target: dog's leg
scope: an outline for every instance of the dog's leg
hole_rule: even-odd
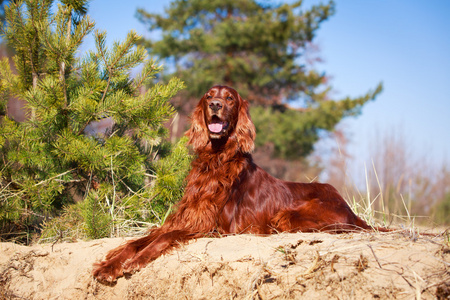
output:
[[[361,219],[353,213],[347,205],[338,200],[334,201],[330,200],[323,201],[319,199],[313,199],[303,202],[296,207],[284,209],[278,212],[271,221],[272,225],[276,231],[283,232],[295,232],[300,231],[304,232],[319,231],[339,232],[359,230],[368,230],[373,229]]]
[[[144,248],[139,251],[133,258],[125,263],[123,267],[125,272],[130,273],[138,270],[146,266],[148,263],[162,255],[179,246],[186,241],[197,237],[197,235],[188,232],[183,230],[174,230],[162,234],[157,237],[153,242]]]
[[[156,239],[160,233],[160,229],[156,229],[146,236],[135,240],[130,241],[108,252],[105,260],[94,264],[93,276],[97,278],[99,281],[106,282],[114,282],[116,278],[122,276],[124,272],[123,266],[125,262],[130,260],[134,258],[142,249],[144,249]]]

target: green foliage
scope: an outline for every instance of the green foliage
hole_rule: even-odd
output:
[[[256,140],[256,147],[270,143],[274,145],[274,154],[278,157],[286,159],[296,159],[306,156],[313,151],[314,144],[318,141],[320,131],[331,131],[343,117],[352,116],[359,114],[361,107],[369,100],[374,98],[381,91],[381,85],[374,92],[370,92],[366,96],[355,99],[345,99],[341,101],[327,101],[319,103],[315,109],[287,109],[284,107],[273,107],[256,106],[251,108],[252,119],[256,127],[257,133],[261,133]]]
[[[131,31],[123,42],[115,42],[111,48],[106,47],[106,32],[95,32],[96,49],[79,58],[75,55],[84,37],[92,31],[94,24],[86,14],[86,0],[61,1],[55,14],[50,13],[53,1],[43,0],[12,1],[5,11],[6,21],[2,29],[3,36],[15,50],[13,61],[17,74],[13,73],[7,59],[0,62],[0,90],[5,96],[1,98],[4,104],[10,95],[25,101],[29,112],[28,119],[21,123],[7,117],[1,119],[0,136],[0,174],[1,178],[0,209],[0,221],[4,229],[9,224],[15,224],[30,231],[38,228],[41,221],[47,219],[48,233],[63,232],[60,220],[48,220],[61,212],[64,206],[63,219],[84,221],[84,236],[95,238],[114,234],[118,221],[139,215],[136,207],[129,209],[128,204],[140,205],[149,199],[152,187],[159,184],[147,182],[147,172],[158,168],[161,162],[156,162],[166,130],[162,125],[173,115],[174,109],[168,101],[185,85],[175,77],[166,84],[156,84],[143,93],[144,85],[152,84],[153,78],[163,69],[148,57],[144,48],[136,45],[140,37]],[[89,125],[106,120],[111,124],[108,130],[91,134],[86,130]],[[179,198],[180,194],[172,190],[181,190],[181,181],[176,180],[170,185],[171,191],[167,194]],[[130,70],[141,66],[141,73],[134,79],[130,78]],[[181,163],[174,171],[184,174],[188,166]],[[69,204],[79,202],[77,210],[73,210]],[[143,218],[151,218],[146,214],[139,214]]]
[[[60,240],[71,241],[75,241],[78,239],[83,239],[88,238],[87,233],[85,222],[85,219],[83,215],[83,210],[85,207],[85,202],[83,201],[76,204],[72,204],[64,207],[61,214],[57,217],[49,220],[45,220],[42,226],[44,229],[41,234],[40,239],[44,241],[50,241],[52,242]]]
[[[349,98],[335,100],[330,97],[331,86],[327,83],[327,75],[313,69],[306,56],[321,24],[334,14],[335,6],[333,1],[303,9],[300,1],[282,4],[278,2],[247,0],[212,1],[206,0],[174,0],[162,15],[150,13],[140,9],[137,17],[152,30],[159,30],[162,34],[161,40],[147,40],[143,42],[151,54],[164,59],[173,66],[171,76],[175,74],[186,82],[188,87],[179,103],[175,103],[179,109],[186,107],[186,99],[196,100],[214,84],[224,84],[232,86],[245,98],[253,103],[253,118],[257,124],[259,145],[274,143],[277,148],[276,155],[283,158],[298,159],[304,157],[310,153],[322,130],[331,131],[338,122],[344,117],[357,114],[362,106],[382,91],[381,83],[374,91],[355,99]]]
[[[185,178],[189,171],[192,158],[185,146],[188,138],[184,137],[175,144],[165,143],[160,146],[160,159],[153,162],[150,169],[151,174],[145,174],[153,179],[147,185],[135,192],[124,194],[113,185],[102,183],[97,191],[91,191],[84,201],[76,204],[64,207],[62,215],[45,223],[41,239],[48,241],[59,239],[69,240],[97,238],[113,235],[125,234],[130,235],[142,225],[146,228],[151,224],[163,223],[168,214],[184,193]]]
[[[156,179],[152,190],[153,194],[153,203],[152,207],[156,218],[160,221],[164,221],[167,212],[176,202],[176,200],[182,197],[184,190],[180,189],[180,187],[184,186],[184,180],[188,173],[190,164],[192,158],[189,154],[185,145],[187,141],[187,137],[183,137],[169,152],[169,155],[156,162],[154,166],[154,173]]]
[[[450,193],[446,193],[444,200],[443,198],[434,208],[434,220],[439,224],[449,225],[450,223]]]
[[[106,195],[102,195],[96,191],[92,191],[86,198],[83,203],[82,212],[83,219],[85,223],[85,229],[88,237],[94,239],[105,237],[111,233],[112,219],[105,206],[102,202]]]

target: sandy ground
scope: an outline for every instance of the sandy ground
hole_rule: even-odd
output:
[[[413,236],[403,233],[355,233],[345,234],[309,233],[297,233],[266,236],[240,235],[221,238],[203,238],[181,247],[170,254],[159,258],[137,273],[120,278],[115,285],[105,285],[94,280],[91,275],[93,263],[102,259],[107,251],[125,242],[124,238],[106,239],[83,242],[22,246],[10,243],[0,243],[0,299],[198,299],[437,299],[450,299],[450,250],[447,236]]]

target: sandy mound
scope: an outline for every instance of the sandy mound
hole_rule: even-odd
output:
[[[169,255],[161,257],[136,274],[121,278],[112,286],[102,284],[91,278],[92,264],[103,258],[107,251],[124,242],[122,238],[97,240],[88,242],[36,245],[29,247],[8,243],[0,243],[0,299],[142,299],[278,299],[293,298],[317,299],[321,298],[352,299],[411,299],[415,298],[430,299],[450,299],[450,251],[447,237],[425,237],[413,238],[400,233],[357,233],[337,235],[322,233],[298,233],[267,236],[241,235],[215,239],[208,238],[200,239],[174,251]]]

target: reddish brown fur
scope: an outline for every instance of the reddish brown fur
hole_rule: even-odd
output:
[[[274,178],[255,164],[250,154],[254,148],[255,129],[248,112],[248,104],[234,89],[224,86],[215,86],[204,95],[198,104],[192,116],[192,125],[187,134],[190,138],[189,142],[193,147],[198,156],[192,163],[192,169],[188,176],[184,197],[179,203],[177,211],[171,215],[162,227],[151,230],[147,236],[127,243],[109,252],[105,261],[96,264],[93,274],[100,281],[112,282],[125,273],[138,270],[153,260],[187,240],[214,233],[225,234],[251,233],[258,234],[271,234],[281,232],[299,232],[324,231],[339,232],[358,229],[371,229],[365,222],[355,215],[343,199],[331,185],[316,183],[299,183],[287,182]],[[212,132],[207,128],[210,123],[220,123],[223,127],[221,132]]]

